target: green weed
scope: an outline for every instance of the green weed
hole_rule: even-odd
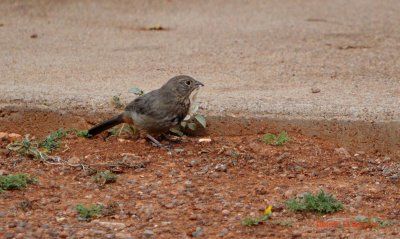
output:
[[[282,145],[286,143],[290,140],[288,136],[287,132],[283,131],[277,136],[276,135],[269,133],[265,134],[262,138],[262,141],[267,144],[278,146]]]
[[[262,215],[264,216],[253,218],[246,218],[242,221],[242,225],[247,226],[253,226],[258,225],[263,222],[267,221],[270,217],[270,215]]]
[[[40,159],[44,159],[48,158],[46,152],[39,150],[39,146],[36,142],[31,142],[28,135],[27,135],[20,141],[16,141],[11,143],[7,145],[7,149],[13,152],[16,152],[18,155]]]
[[[93,181],[98,184],[102,185],[110,183],[115,183],[118,177],[118,176],[112,172],[108,170],[104,171],[98,171],[93,177]]]
[[[20,173],[14,175],[0,176],[0,192],[6,190],[19,190],[26,187],[28,184],[32,184],[37,182],[37,179],[26,174]]]
[[[107,216],[114,215],[117,211],[118,205],[119,204],[115,202],[106,206],[100,205],[90,205],[86,206],[82,204],[78,204],[75,208],[78,214],[80,219],[87,221],[91,220],[91,219],[103,216]]]
[[[76,210],[80,218],[84,220],[88,220],[101,216],[103,211],[104,207],[103,205],[92,205],[86,206],[82,204],[78,204],[76,207]]]
[[[287,201],[287,206],[289,210],[297,212],[300,211],[313,212],[324,213],[322,214],[337,212],[335,211],[343,210],[344,208],[341,202],[335,199],[332,195],[325,193],[322,189],[318,194],[314,195],[310,193],[305,194],[304,198],[292,198]]]
[[[89,135],[88,130],[81,130],[83,131],[75,129],[74,128],[75,135],[78,137],[88,138],[90,137],[90,133]]]
[[[61,143],[59,141],[69,133],[69,131],[65,130],[62,128],[59,129],[49,134],[45,139],[45,140],[40,143],[39,142],[39,147],[45,149],[49,152],[50,152],[60,147]]]

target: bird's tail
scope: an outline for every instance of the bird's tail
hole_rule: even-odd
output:
[[[125,118],[126,118],[124,113],[123,113],[116,116],[97,125],[96,125],[88,130],[88,133],[90,137],[92,137],[110,128],[126,121]]]

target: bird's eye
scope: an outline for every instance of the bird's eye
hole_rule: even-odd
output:
[[[191,81],[186,81],[185,84],[187,85],[191,85]]]

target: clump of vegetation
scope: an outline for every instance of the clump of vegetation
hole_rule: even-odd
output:
[[[64,138],[69,132],[70,131],[65,130],[62,128],[59,129],[51,133],[40,143],[39,142],[39,147],[43,149],[45,149],[41,151],[50,152],[60,147],[60,139]]]
[[[90,133],[89,135],[88,130],[79,130],[75,129],[74,131],[76,136],[79,137],[88,138],[90,137]]]
[[[27,134],[21,141],[16,141],[11,143],[7,145],[7,149],[13,152],[15,152],[19,155],[38,159],[43,160],[47,159],[48,157],[47,153],[52,151],[60,147],[61,144],[59,140],[66,136],[70,132],[61,128],[49,134],[42,142],[38,143],[31,140]]]
[[[32,184],[37,182],[37,179],[26,174],[20,173],[13,175],[0,176],[0,192],[1,192],[5,190],[19,190],[26,187],[28,184]]]
[[[116,203],[112,203],[106,206],[102,205],[90,205],[86,206],[82,204],[78,204],[75,208],[78,214],[80,219],[83,220],[88,221],[94,218],[105,216],[114,215],[117,211],[118,204]]]
[[[75,208],[80,218],[84,220],[88,220],[101,216],[103,211],[104,207],[103,205],[90,205],[86,206],[82,204],[78,204]]]
[[[33,142],[29,139],[29,135],[27,135],[20,141],[16,141],[11,143],[7,145],[7,149],[13,152],[15,152],[19,155],[39,159],[45,159],[48,157],[47,156],[46,152],[39,150],[39,146],[38,143]]]
[[[343,204],[331,195],[326,193],[322,189],[319,193],[314,195],[310,193],[306,193],[303,198],[292,198],[287,201],[287,206],[289,210],[297,212],[299,211],[312,212],[316,212],[325,214],[328,213],[332,213],[344,209]]]
[[[265,222],[271,217],[272,213],[272,206],[268,206],[265,210],[262,216],[253,218],[246,218],[242,221],[242,225],[247,226],[255,226],[260,224],[261,223]]]
[[[93,181],[98,184],[102,185],[116,182],[118,176],[112,172],[108,170],[104,171],[98,171],[93,177]]]
[[[287,132],[283,131],[277,136],[276,135],[269,133],[265,134],[262,138],[262,141],[267,144],[271,145],[278,146],[282,145],[286,143],[290,140],[288,136]]]

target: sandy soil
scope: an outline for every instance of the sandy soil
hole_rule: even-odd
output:
[[[183,143],[173,146],[179,152],[169,155],[166,150],[153,147],[144,140],[123,140],[113,137],[105,139],[103,135],[90,140],[69,135],[64,141],[61,148],[52,154],[60,157],[62,164],[48,164],[15,155],[4,150],[7,142],[1,142],[0,164],[3,174],[22,172],[37,176],[39,182],[21,191],[10,191],[0,194],[0,234],[2,238],[149,238],[187,238],[195,236],[206,238],[378,238],[399,238],[399,224],[384,227],[356,222],[356,217],[378,218],[399,223],[400,213],[397,203],[400,199],[399,186],[400,161],[398,157],[393,158],[359,152],[355,157],[339,151],[329,142],[305,137],[295,132],[289,132],[292,141],[282,146],[270,146],[260,141],[261,135],[233,136],[227,137],[211,136],[211,143],[198,143],[198,137],[185,138]],[[295,213],[288,210],[285,203],[289,198],[307,192],[317,192],[322,189],[334,195],[344,204],[345,209],[337,213],[325,215],[306,213]],[[93,204],[114,205],[115,214],[98,218],[88,222],[79,220],[74,207],[78,204]],[[116,183],[100,186],[93,182],[90,170],[106,170],[116,171],[119,176]],[[260,216],[267,205],[273,205],[273,215],[267,222],[253,227],[246,227],[241,224],[245,218]],[[35,136],[44,132],[32,130],[30,135]],[[216,169],[222,165],[226,166],[226,171]],[[16,125],[13,132],[20,132],[20,128]],[[192,234],[197,230],[202,235]]]

